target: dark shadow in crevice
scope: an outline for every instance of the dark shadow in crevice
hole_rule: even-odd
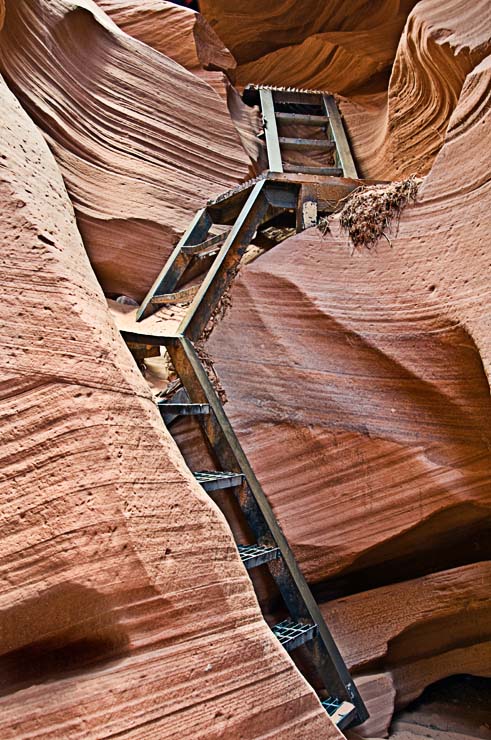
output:
[[[399,733],[410,733],[410,737],[438,738],[449,737],[469,740],[491,738],[491,679],[462,674],[456,674],[434,683],[427,687],[420,697],[403,710],[398,712],[394,716],[389,737],[400,737]]]
[[[491,559],[491,516],[488,509],[469,503],[461,503],[442,512],[438,512],[408,532],[383,543],[366,553],[340,576],[312,585],[313,594],[319,603],[369,590],[422,577],[438,571],[447,570]]]
[[[118,620],[108,597],[94,590],[75,584],[63,584],[47,590],[37,597],[24,601],[19,605],[0,612],[0,630],[4,651],[0,658],[0,696],[8,695],[32,685],[41,684],[79,674],[123,658],[129,651],[129,638],[125,630]]]

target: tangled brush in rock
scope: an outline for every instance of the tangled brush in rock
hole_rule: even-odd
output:
[[[407,180],[378,185],[362,186],[354,191],[340,203],[340,227],[347,232],[354,247],[372,247],[381,237],[385,237],[390,244],[392,244],[386,231],[390,230],[393,220],[397,218],[397,227],[399,222],[401,211],[410,202],[415,201],[422,179],[412,175]]]

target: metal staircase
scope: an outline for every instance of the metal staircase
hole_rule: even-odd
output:
[[[202,336],[233,279],[246,248],[254,242],[273,246],[281,232],[299,231],[316,223],[318,211],[329,212],[339,200],[361,184],[358,180],[343,177],[346,158],[339,153],[339,136],[331,148],[343,163],[333,175],[305,172],[288,173],[275,168],[211,201],[197,213],[152,286],[137,314],[138,321],[143,319],[164,304],[185,303],[189,305],[176,333],[171,336],[157,336],[141,332],[121,332],[130,345],[162,345],[166,347],[183,388],[173,397],[157,401],[163,418],[169,426],[179,416],[193,416],[198,423],[217,469],[193,472],[196,479],[211,496],[232,498],[243,519],[242,531],[248,531],[247,541],[238,543],[239,556],[248,571],[263,567],[267,568],[276,585],[288,617],[272,627],[273,633],[288,652],[301,648],[308,655],[319,689],[319,699],[339,728],[361,723],[368,717],[367,711],[261,486],[236,436],[194,345]],[[317,112],[298,112],[298,107],[314,105],[311,94],[295,92],[295,111],[274,109],[284,98],[260,88],[254,90],[259,96],[265,117],[270,163],[279,168],[278,150],[271,134],[271,114],[281,122],[284,115],[293,116],[317,116]],[[331,112],[329,118],[333,132],[336,127]],[[284,148],[292,143],[279,141]],[[323,125],[329,115],[322,115]]]
[[[289,89],[249,85],[245,90],[243,96],[245,102],[250,105],[259,105],[262,114],[269,166],[269,170],[277,172],[288,172],[357,178],[358,176],[339,111],[334,97],[321,91],[303,91],[293,88]],[[286,150],[315,151],[333,152],[333,162],[331,166],[308,166],[301,163],[287,164],[283,161]],[[280,135],[282,127],[293,126],[307,127],[321,134],[314,138],[289,137]]]

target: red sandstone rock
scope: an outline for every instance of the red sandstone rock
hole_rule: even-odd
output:
[[[47,4],[41,0],[8,0],[5,26],[0,37],[0,67],[20,100],[43,131],[60,166],[77,214],[78,223],[94,269],[106,293],[141,298],[160,270],[171,248],[187,225],[194,211],[211,197],[249,176],[250,164],[226,107],[209,85],[169,59],[124,33],[90,0],[77,3],[59,0]]]
[[[353,250],[335,218],[326,236],[312,229],[285,242],[243,269],[232,294],[233,307],[208,344],[230,401],[228,413],[308,578],[323,583],[319,594],[359,591],[345,602],[367,601],[367,610],[357,616],[347,608],[343,615],[346,658],[369,683],[382,669],[391,680],[372,696],[387,720],[393,709],[390,685],[393,681],[399,703],[406,704],[432,682],[457,671],[489,675],[488,641],[489,605],[468,625],[469,604],[485,598],[489,590],[489,565],[461,565],[489,558],[491,491],[491,409],[488,382],[491,353],[489,310],[489,225],[484,217],[491,204],[490,182],[491,64],[489,56],[468,73],[442,147],[415,203],[402,213],[399,230],[370,250]],[[406,618],[396,629],[391,662],[377,644],[398,609]],[[433,574],[415,580],[413,598],[409,584],[389,585],[393,580],[405,580],[452,567],[451,576]],[[423,587],[429,611],[417,616],[413,603]],[[360,633],[366,626],[366,654],[355,658],[352,652],[361,647]],[[376,595],[381,593],[378,618],[369,623]],[[326,620],[332,625],[329,603],[325,608]],[[449,610],[438,624],[439,608]]]
[[[463,3],[459,0],[420,0],[412,11],[400,41],[388,88],[388,95],[363,96],[354,102],[345,101],[342,107],[360,170],[365,177],[396,179],[414,173],[427,174],[443,142],[445,134],[467,76],[491,51],[491,6],[487,0],[479,0],[473,3]]]
[[[106,304],[87,260],[61,176],[41,135],[1,82],[0,184],[2,260],[1,368],[2,464],[0,507],[0,586],[0,734],[2,738],[193,738],[340,737],[314,695],[263,622],[245,569],[240,565],[233,540],[221,515],[193,478],[164,427],[145,384],[108,315]]]
[[[400,2],[381,0],[368,4],[355,1],[348,3],[326,2],[321,8],[314,2],[295,3],[291,0],[283,0],[273,13],[259,0],[248,3],[246,12],[240,3],[221,0],[202,0],[201,10],[239,61],[235,79],[242,86],[250,82],[323,89],[349,96],[342,104],[360,172],[366,178],[393,179],[415,173],[426,174],[440,149],[466,77],[491,51],[491,8],[487,0],[464,4],[461,0],[427,0]],[[389,80],[387,75],[394,60]]]
[[[428,575],[424,577],[360,593],[324,605],[323,612],[341,651],[354,674],[355,679],[370,712],[370,719],[355,731],[362,737],[386,737],[388,728],[394,709],[403,707],[418,697],[426,686],[454,674],[471,674],[481,676],[491,676],[491,642],[489,638],[489,626],[491,622],[491,597],[489,591],[491,580],[491,561]]]
[[[397,44],[405,19],[415,0],[376,0],[368,5],[361,0],[353,0],[349,3],[340,3],[330,0],[320,5],[312,0],[300,3],[290,0],[280,0],[273,8],[259,0],[251,0],[246,7],[238,0],[202,0],[200,6],[203,13],[238,61],[238,79],[242,82],[257,82],[314,87],[314,82],[333,90],[355,88],[387,69],[394,56]],[[356,65],[353,57],[356,53]]]
[[[491,596],[488,589],[491,579],[491,561],[475,563],[464,567],[430,574],[410,581],[405,581],[359,593],[326,603],[323,607],[324,614],[347,662],[356,673],[368,672],[373,665],[383,665],[403,677],[405,669],[411,672],[410,664],[418,661],[452,652],[465,646],[473,647],[488,640],[486,628],[490,623]],[[402,690],[403,696],[395,698],[400,704],[417,697],[418,691],[409,697],[395,680],[396,692]]]
[[[210,340],[209,347],[230,400],[228,412],[309,579],[322,581],[345,573],[390,578],[387,568],[417,570],[428,557],[439,557],[443,569],[473,551],[471,542],[489,532],[491,411],[487,375],[491,350],[486,297],[489,293],[488,225],[482,215],[491,199],[488,179],[490,147],[480,147],[491,117],[483,102],[489,94],[489,68],[484,62],[469,78],[444,146],[421,192],[418,204],[403,212],[398,236],[371,249],[353,252],[334,222],[329,236],[312,229],[285,242],[244,269],[233,291],[233,308]],[[480,149],[480,161],[474,162],[466,155]]]
[[[295,86],[301,88],[327,90],[348,95],[353,92],[385,88],[387,71],[393,61],[402,29],[406,20],[407,10],[388,15],[377,27],[366,29],[334,30],[310,35],[300,44],[281,48],[238,67],[235,77],[237,84],[243,87],[252,81],[266,84]],[[396,3],[392,5],[396,11]]]
[[[205,69],[220,70],[232,72],[236,65],[235,59],[200,13],[164,0],[96,0],[97,4],[112,18],[117,25],[130,35],[140,40],[174,60],[187,69],[199,74]]]
[[[260,129],[259,112],[243,104],[238,94],[229,81],[227,75],[233,76],[236,63],[234,58],[201,14],[164,0],[146,0],[142,3],[138,0],[97,0],[97,4],[127,33],[144,42],[177,62],[204,80],[216,90],[226,104],[243,146],[257,170],[264,169],[260,163],[263,154],[262,145],[256,135]]]

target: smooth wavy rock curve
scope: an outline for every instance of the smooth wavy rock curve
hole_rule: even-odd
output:
[[[468,75],[441,149],[415,203],[403,212],[399,224],[371,250],[353,250],[335,217],[326,235],[312,229],[286,241],[243,269],[232,293],[232,309],[210,339],[209,348],[230,401],[228,413],[303,568],[320,600],[343,596],[365,603],[374,589],[393,589],[395,582],[424,579],[431,591],[434,573],[447,570],[471,574],[478,561],[491,560],[491,402],[489,386],[491,354],[489,223],[483,216],[491,208],[491,57],[487,57]],[[431,660],[417,654],[421,640],[432,639],[431,607],[420,633],[413,635],[414,662],[404,670],[408,660],[396,657],[380,688],[371,686],[381,717],[391,718],[395,691],[408,700],[437,678],[454,673],[456,663],[445,652]],[[489,670],[484,631],[468,653],[466,637],[455,631],[454,656],[474,672]],[[356,635],[362,624],[346,610],[343,616],[352,651],[357,645]],[[367,661],[378,674],[376,639],[367,640]],[[469,604],[482,580],[464,580]],[[450,592],[450,599],[459,599],[460,585]],[[462,622],[467,607],[457,604]]]
[[[0,736],[6,740],[22,737],[93,738],[277,737],[340,738],[314,694],[265,625],[247,575],[222,515],[194,480],[162,422],[148,389],[109,317],[104,297],[90,268],[58,168],[38,130],[0,80],[1,137],[0,142],[0,184],[2,263],[1,367],[2,465],[0,508]]]
[[[385,737],[394,709],[400,709],[419,696],[426,686],[455,673],[491,676],[491,597],[489,591],[491,576],[491,560],[437,573],[355,595],[326,604],[323,611],[335,638],[365,698],[371,718],[355,731],[363,737]]]
[[[337,3],[332,1],[324,3],[310,2],[296,3],[291,0],[283,0],[272,9],[256,0],[247,6],[247,12],[239,2],[225,3],[221,0],[204,0],[201,4],[202,11],[238,60],[235,80],[240,87],[252,82],[320,89],[346,94],[358,91],[369,92],[386,90],[389,72],[406,19],[416,0],[377,0],[368,4],[363,2]]]
[[[258,111],[243,104],[235,88],[231,85],[229,77],[234,77],[236,61],[209,24],[200,13],[164,0],[97,0],[97,4],[126,32],[174,60],[207,82],[220,95],[227,107],[243,146],[257,172],[262,170],[263,146],[256,136],[261,127]]]
[[[75,3],[64,0],[8,0],[5,25],[0,36],[0,65],[11,87],[45,135],[63,173],[89,256],[106,294],[125,294],[140,300],[159,271],[170,250],[194,213],[209,198],[246,178],[251,166],[225,105],[209,85],[168,58],[124,33],[90,0]]]
[[[458,0],[421,0],[412,11],[401,38],[391,75],[387,95],[361,96],[357,100],[342,101],[341,108],[345,118],[360,171],[364,176],[385,179],[397,179],[414,173],[427,174],[445,139],[445,134],[467,76],[491,51],[491,6],[487,0],[478,0],[474,3],[463,3]]]
[[[353,0],[348,3],[341,3],[331,0],[320,4],[314,0],[299,3],[294,0],[279,0],[273,7],[259,0],[250,0],[246,6],[239,0],[200,0],[201,11],[233,54],[240,65],[249,63],[283,48],[298,46],[308,39],[322,33],[339,32],[354,32],[370,30],[377,36],[379,26],[400,16],[406,16],[417,0],[375,0],[368,4],[363,0]],[[383,48],[388,41],[379,37]]]
[[[397,557],[398,549],[426,551],[428,526],[433,538],[452,529],[453,508],[469,522],[485,521],[491,504],[489,375],[491,354],[491,334],[486,306],[490,295],[487,245],[489,226],[482,216],[491,200],[489,176],[491,148],[481,146],[491,121],[489,59],[470,74],[443,147],[416,203],[403,212],[397,234],[390,234],[392,246],[382,239],[375,249],[353,252],[335,219],[326,235],[312,229],[286,241],[244,269],[234,288],[232,310],[210,339],[210,347],[231,402],[229,411],[282,521],[311,579],[322,580],[349,571]]]
[[[140,40],[174,60],[189,70],[195,70],[197,74],[206,69],[212,69],[232,72],[236,65],[235,59],[202,15],[184,7],[162,0],[96,0],[98,6],[102,8],[120,28],[130,35]]]

